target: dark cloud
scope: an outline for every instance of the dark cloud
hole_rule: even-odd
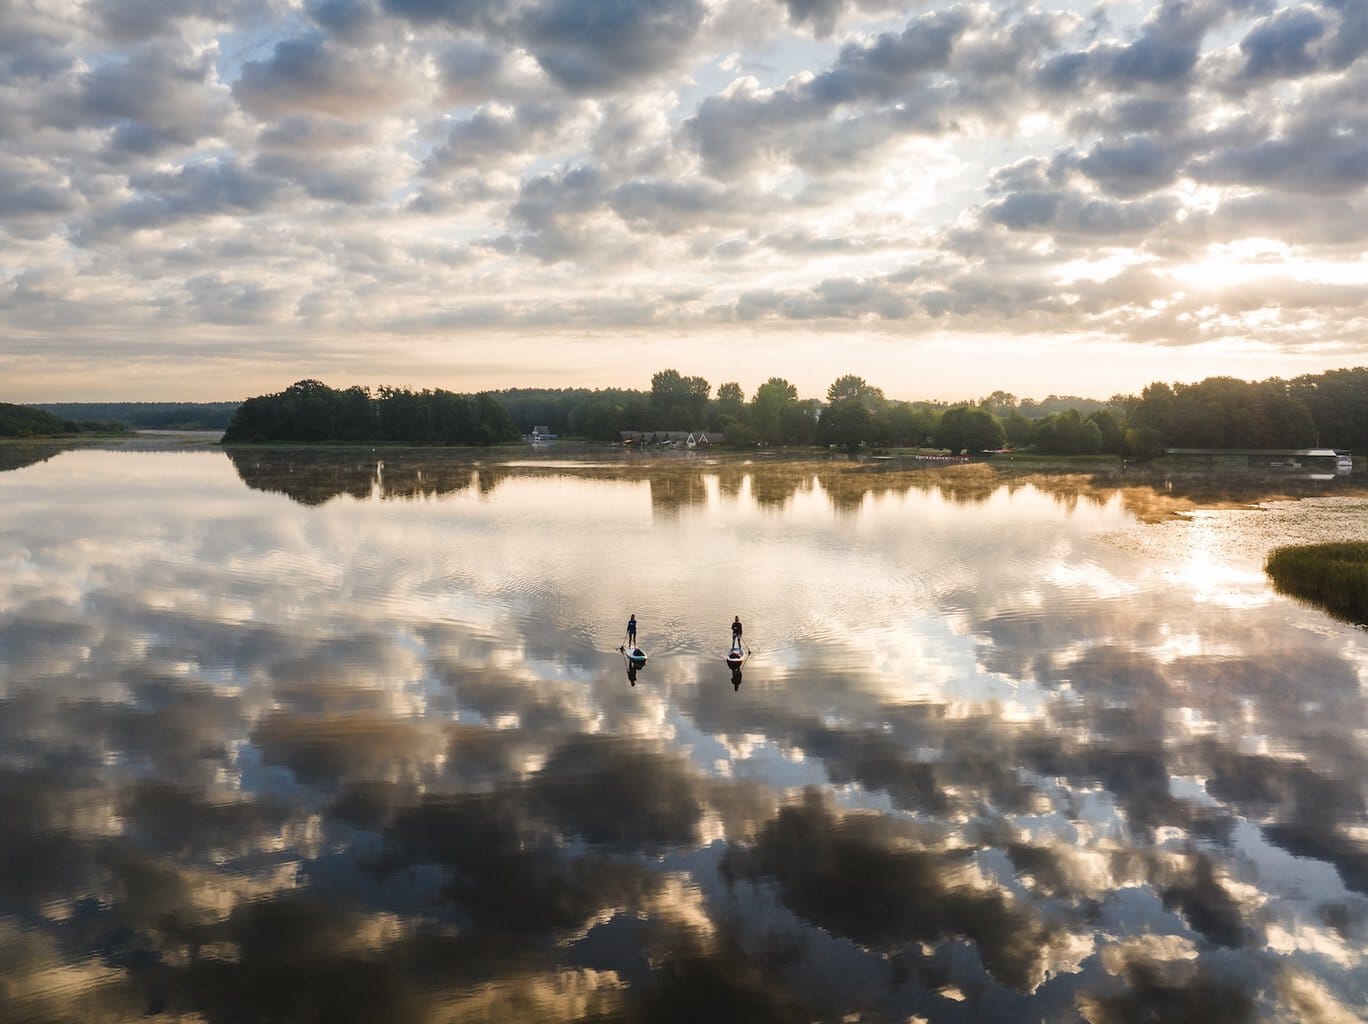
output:
[[[981,212],[986,220],[1014,231],[1037,231],[1089,237],[1129,237],[1141,236],[1168,222],[1179,207],[1177,201],[1165,195],[1132,202],[1121,202],[1092,198],[1087,194],[1067,189],[1016,192],[985,204]]]
[[[1109,194],[1124,197],[1150,194],[1172,184],[1176,179],[1186,154],[1152,136],[1129,136],[1114,144],[1100,143],[1076,161],[1077,169]]]
[[[80,33],[78,26],[40,9],[34,5],[7,3],[0,7],[0,81],[40,79],[65,72],[69,68]]]
[[[783,0],[789,23],[796,26],[808,26],[817,37],[829,36],[846,8],[845,0]]]
[[[480,102],[495,96],[503,96],[520,91],[518,84],[512,80],[508,56],[504,51],[472,40],[458,40],[441,52],[439,64],[445,95],[455,102]]]
[[[1338,25],[1327,46],[1327,54],[1332,68],[1345,69],[1368,52],[1368,10],[1353,0],[1325,0],[1325,6],[1338,14]]]
[[[575,93],[595,93],[618,87],[633,80],[659,76],[675,67],[689,51],[707,13],[700,0],[546,0],[521,14],[519,33],[549,77]]]
[[[842,48],[832,68],[814,79],[805,92],[821,107],[868,100],[889,101],[902,95],[910,82],[930,72],[943,70],[949,65],[954,48],[973,24],[972,17],[965,8],[953,8],[946,11],[929,12],[911,22],[901,34],[883,34],[870,44],[848,44]]]
[[[303,112],[310,112],[341,117],[358,116],[390,107],[404,95],[403,82],[397,79],[393,67],[377,66],[367,55],[334,48],[323,36],[304,36],[277,43],[269,60],[247,62],[232,89],[234,96],[242,106],[258,116],[271,117]]]
[[[207,56],[194,56],[151,45],[130,56],[99,65],[80,77],[77,91],[59,117],[69,118],[71,123],[112,129],[107,146],[112,156],[154,156],[173,147],[183,147],[224,133],[231,110],[226,93],[213,82],[213,63]]]
[[[794,132],[821,122],[836,106],[906,100],[898,119],[919,121],[930,131],[939,125],[934,94],[913,91],[920,76],[947,67],[954,45],[972,24],[968,15],[959,8],[946,12],[933,12],[913,21],[902,34],[883,34],[870,44],[847,44],[830,69],[808,81],[791,82],[782,89],[765,95],[744,88],[706,99],[684,126],[712,174],[725,176],[795,147]],[[825,146],[814,146],[817,152],[830,152]]]
[[[381,15],[375,0],[310,0],[307,6],[308,14],[318,25],[337,37],[350,40],[364,40]]]
[[[1207,155],[1197,157],[1187,166],[1188,173],[1203,182],[1249,186],[1320,196],[1352,195],[1368,185],[1368,121],[1361,117],[1345,118],[1337,115],[1332,106],[1329,116],[1312,114],[1301,121],[1290,124],[1285,132],[1253,143],[1220,147]]]
[[[304,154],[317,154],[369,146],[376,142],[374,130],[366,124],[324,115],[297,114],[280,118],[260,134],[260,144],[263,150],[276,153],[289,152]]]
[[[705,227],[718,227],[743,215],[747,220],[764,215],[765,202],[748,196],[739,196],[728,190],[707,182],[645,181],[638,180],[620,185],[609,194],[608,201],[619,217],[635,229],[670,234]]]
[[[1132,135],[1155,133],[1165,137],[1173,137],[1187,128],[1193,109],[1189,96],[1183,96],[1118,94],[1106,101],[1088,105],[1074,113],[1069,122],[1071,130],[1081,136],[1097,134],[1105,138],[1125,138]]]
[[[385,12],[419,24],[443,23],[454,27],[470,29],[487,24],[491,15],[501,10],[502,6],[487,0],[380,0]]]
[[[810,289],[776,290],[747,290],[726,310],[729,316],[743,322],[775,318],[789,320],[848,320],[872,317],[890,320],[902,319],[913,313],[915,308],[906,296],[897,289],[882,281],[844,278],[832,278],[820,282]]]
[[[522,249],[540,260],[551,262],[572,258],[602,244],[603,239],[588,232],[581,222],[588,215],[603,208],[606,201],[608,181],[595,166],[578,166],[562,171],[541,175],[524,182],[511,212],[514,219],[527,227],[529,234],[521,240]]]
[[[256,5],[229,0],[169,0],[152,6],[135,0],[109,0],[100,4],[96,12],[100,23],[110,38],[121,42],[142,41],[164,36],[178,35],[182,29],[182,22],[192,18],[228,24],[236,17],[250,18],[253,14],[264,13],[251,9]]]
[[[1326,35],[1327,23],[1320,11],[1304,6],[1280,11],[1258,25],[1241,40],[1239,48],[1246,60],[1241,74],[1249,79],[1294,78],[1303,76],[1316,71],[1320,62],[1313,48]]]
[[[63,220],[81,207],[81,199],[66,183],[62,182],[48,169],[0,154],[0,222],[8,232],[17,236],[37,238],[45,237],[59,230]]]
[[[139,195],[106,217],[102,226],[106,229],[118,227],[133,230],[162,226],[176,221],[222,214],[250,214],[267,210],[281,194],[285,187],[278,179],[244,167],[230,159],[209,161],[187,165],[174,171],[140,175],[129,182]]]
[[[1128,42],[1098,42],[1084,50],[1061,53],[1047,58],[1038,70],[1037,81],[1047,90],[1061,93],[1076,90],[1091,82],[1122,91],[1150,89],[1172,90],[1186,86],[1195,76],[1204,38],[1209,31],[1251,9],[1257,9],[1260,0],[1163,0],[1150,11],[1136,38]]]
[[[457,168],[484,168],[496,166],[507,159],[545,148],[554,148],[557,138],[566,131],[575,111],[556,102],[523,104],[513,110],[497,109],[481,109],[469,118],[456,122],[448,129],[444,144],[433,152],[426,165],[429,174],[440,175]]]

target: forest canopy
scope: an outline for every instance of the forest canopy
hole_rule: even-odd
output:
[[[316,380],[303,380],[276,394],[249,398],[238,408],[223,436],[224,443],[263,442],[408,443],[482,446],[517,441],[520,433],[503,405],[490,394],[463,395],[441,390],[413,391],[382,386],[375,395],[368,388],[356,386],[338,391]]]
[[[15,438],[45,437],[93,433],[123,433],[125,428],[120,423],[68,419],[37,407],[0,403],[0,437]]]
[[[1048,455],[1103,454],[1147,460],[1171,448],[1260,449],[1335,448],[1368,452],[1368,366],[1256,383],[1218,376],[1193,384],[1154,382],[1137,395],[1118,395],[1102,400],[1053,395],[1037,401],[997,391],[978,399],[954,404],[890,399],[879,386],[851,373],[835,379],[822,400],[800,398],[796,387],[782,376],[771,376],[748,397],[735,380],[713,387],[706,379],[665,368],[652,376],[650,389],[512,389],[468,395],[439,390],[352,387],[338,391],[316,380],[300,381],[279,393],[249,399],[238,407],[223,438],[229,444],[255,441],[485,445],[514,442],[538,428],[561,436],[611,443],[628,431],[707,431],[714,442],[745,449],[759,445],[820,446],[844,450],[934,447],[955,452],[980,452],[1006,447]]]

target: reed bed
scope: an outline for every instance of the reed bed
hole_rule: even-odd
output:
[[[1368,542],[1343,541],[1279,547],[1270,552],[1264,567],[1278,591],[1314,604],[1340,619],[1357,624],[1368,624]]]

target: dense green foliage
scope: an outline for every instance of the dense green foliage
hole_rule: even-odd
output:
[[[733,447],[818,444],[846,451],[932,446],[970,454],[1007,447],[1051,455],[1102,454],[1144,459],[1161,455],[1166,448],[1281,449],[1320,447],[1368,451],[1368,366],[1252,383],[1220,376],[1192,384],[1151,383],[1140,395],[1117,395],[1105,401],[1054,395],[1036,402],[998,390],[981,399],[954,404],[892,400],[878,387],[851,373],[836,378],[822,400],[800,398],[796,387],[781,376],[769,377],[749,398],[734,380],[718,385],[715,398],[709,381],[668,368],[654,373],[649,391],[626,389],[512,389],[472,396],[443,391],[351,388],[338,392],[316,381],[301,381],[280,394],[252,398],[235,409],[224,437],[229,443],[248,440],[486,444],[510,441],[541,426],[560,436],[615,443],[625,431],[709,431]],[[59,407],[101,413],[135,427],[185,428],[207,425],[236,407],[229,403],[129,403]]]
[[[1288,395],[1301,402],[1308,410],[1319,434],[1318,444],[1325,447],[1347,449],[1359,452],[1368,451],[1368,366],[1297,377],[1286,385]]]
[[[138,430],[225,430],[240,402],[214,402],[204,403],[182,402],[128,402],[124,403],[43,403],[36,406],[64,419],[120,424],[129,429]]]
[[[124,427],[117,423],[79,421],[63,418],[43,409],[35,407],[0,403],[0,437],[17,438],[26,438],[98,432],[103,433],[121,433]]]
[[[966,406],[960,406],[946,411],[942,416],[935,434],[936,444],[954,453],[966,452],[983,452],[1000,448],[1005,441],[1005,434],[998,419],[984,409]]]
[[[1313,603],[1339,618],[1355,623],[1368,624],[1368,542],[1333,542],[1327,543],[1280,547],[1271,552],[1266,561],[1265,568],[1277,590]]]
[[[1129,420],[1131,428],[1157,436],[1165,447],[1247,449],[1307,448],[1317,443],[1318,431],[1308,408],[1277,382],[1251,383],[1219,376],[1191,385],[1153,383],[1145,389]]]
[[[488,392],[468,397],[441,390],[416,392],[403,389],[381,388],[377,396],[361,386],[337,391],[316,380],[304,380],[276,394],[250,398],[239,407],[223,436],[224,443],[261,442],[428,443],[464,445],[487,445],[518,440],[519,433],[503,404]]]

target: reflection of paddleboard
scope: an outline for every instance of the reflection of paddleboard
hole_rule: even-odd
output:
[[[627,661],[633,668],[640,669],[647,663],[647,656],[643,650],[639,647],[635,646],[629,650],[623,648],[623,654]]]

